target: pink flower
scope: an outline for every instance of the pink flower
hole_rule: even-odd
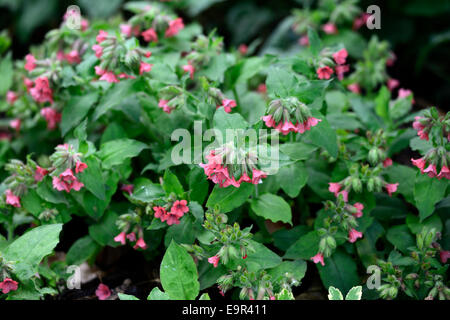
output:
[[[236,107],[237,105],[235,101],[236,100],[228,99],[223,99],[222,101],[222,105],[218,107],[223,107],[226,113],[230,113],[232,108]]]
[[[299,44],[303,46],[308,46],[309,44],[309,39],[307,35],[302,36],[299,40]]]
[[[132,27],[132,25],[128,24],[120,24],[120,27],[121,33],[127,37],[131,37],[131,35],[135,35],[135,36],[139,35],[140,29],[139,31],[139,26]]]
[[[353,228],[349,231],[348,235],[349,239],[349,242],[354,243],[358,238],[362,238],[362,233]]]
[[[442,166],[441,170],[438,176],[436,177],[440,180],[442,178],[450,179],[450,171],[448,167],[446,166]]]
[[[429,177],[433,178],[434,177],[437,175],[436,166],[434,164],[430,164],[427,168],[423,170],[423,173],[427,173]]]
[[[135,242],[136,240],[136,234],[133,232],[132,232],[127,235],[126,236],[127,239],[131,242]]]
[[[95,293],[99,300],[104,300],[108,299],[111,295],[111,292],[108,286],[104,284],[101,283],[96,290]]]
[[[11,291],[14,291],[18,289],[18,282],[15,281],[10,278],[5,278],[0,284],[0,290],[2,290],[5,295]]]
[[[180,30],[181,30],[184,28],[184,24],[182,18],[178,18],[169,22],[169,26],[165,33],[165,37],[168,38],[168,37],[172,37],[178,34]]]
[[[397,79],[389,78],[387,81],[387,86],[390,91],[391,91],[397,87],[398,87],[400,83]]]
[[[139,238],[136,243],[134,247],[133,247],[136,251],[139,247],[140,248],[144,250],[147,249],[147,246],[143,238]]]
[[[11,120],[9,124],[11,128],[15,129],[18,133],[20,130],[21,124],[21,120],[19,119],[15,119]]]
[[[241,55],[246,55],[248,51],[248,46],[245,44],[241,44],[238,49],[238,51],[239,51]]]
[[[27,78],[24,78],[23,81],[25,86],[26,86],[28,92],[34,85],[34,82],[31,80]]]
[[[440,254],[440,258],[441,262],[445,264],[446,262],[447,264],[447,259],[449,259],[450,257],[450,251],[447,251],[441,250],[439,254]]]
[[[327,23],[322,26],[322,30],[327,34],[337,34],[338,32],[336,25],[330,22],[328,23]]]
[[[175,201],[171,209],[170,213],[174,215],[178,218],[180,218],[186,213],[189,211],[189,207],[187,205],[187,201],[185,200],[178,200],[176,201]]]
[[[324,259],[324,258],[323,254],[319,252],[320,253],[318,253],[314,256],[310,258],[315,264],[316,264],[320,262],[322,266],[325,266]]]
[[[194,66],[188,63],[189,64],[185,65],[182,67],[184,72],[188,72],[190,76],[191,79],[194,79],[194,74],[195,70]]]
[[[346,49],[344,48],[332,54],[333,58],[337,64],[341,65],[345,64],[346,60],[347,56],[348,58],[348,53]]]
[[[344,74],[350,70],[349,65],[337,65],[335,68],[335,69],[338,79],[342,81],[344,77]]]
[[[40,77],[35,80],[35,82],[34,87],[29,90],[32,97],[36,102],[41,103],[48,102],[53,103],[53,95],[52,97],[53,92],[49,86],[49,82],[48,78],[44,77]]]
[[[173,109],[173,108],[168,105],[169,100],[165,100],[161,99],[159,102],[158,107],[162,108],[164,112],[168,113],[169,115]]]
[[[25,65],[25,69],[30,72],[35,69],[36,65],[36,61],[35,57],[31,54],[27,54],[25,57],[26,62]]]
[[[390,166],[394,163],[393,162],[391,158],[387,158],[383,161],[383,165],[385,168]]]
[[[331,193],[332,191],[337,198],[337,196],[339,191],[341,190],[342,186],[340,183],[329,183],[329,187],[328,189]]]
[[[122,72],[123,73],[121,73],[117,76],[121,79],[135,79],[136,77]]]
[[[134,185],[132,184],[126,184],[121,186],[121,190],[126,192],[131,196],[133,192],[134,188]]]
[[[76,63],[77,64],[81,62],[81,59],[77,50],[73,50],[64,56],[67,61],[68,62],[72,64]]]
[[[257,91],[262,94],[266,94],[267,92],[267,88],[266,84],[262,83],[258,85]]]
[[[15,92],[11,91],[8,91],[6,97],[7,102],[8,104],[13,105],[15,101],[16,101],[18,97]]]
[[[215,255],[215,256],[208,258],[208,261],[211,265],[212,263],[215,269],[218,266],[220,258],[218,255]]]
[[[386,65],[390,67],[393,66],[397,58],[394,52],[390,52],[390,56],[386,61]]]
[[[97,36],[96,35],[96,40],[99,44],[100,43],[107,39],[108,33],[103,30],[100,30]]]
[[[119,82],[115,75],[112,71],[104,71],[103,75],[98,79],[106,81],[110,83],[115,83]]]
[[[122,232],[118,234],[114,239],[115,242],[119,242],[123,245],[125,245],[126,241],[126,236],[125,232]]]
[[[348,191],[346,190],[342,190],[344,191],[339,192],[336,197],[339,197],[337,196],[342,195],[343,199],[344,202],[348,202]]]
[[[77,174],[83,172],[88,166],[84,163],[80,161],[77,161],[76,164],[75,173]]]
[[[62,115],[52,108],[51,107],[42,108],[40,112],[47,122],[47,128],[51,130],[53,130],[56,126],[61,120]]]
[[[265,115],[267,116],[263,116],[262,119],[265,122],[266,126],[270,128],[271,127],[275,127],[275,122],[271,115]]]
[[[166,219],[167,221],[167,213],[164,207],[159,206],[155,206],[154,208],[153,206],[154,214],[155,218],[157,218],[164,222]]]
[[[82,19],[81,22],[81,30],[83,31],[87,30],[88,26],[89,26],[89,22],[85,19]]]
[[[424,167],[425,169],[426,161],[425,162],[424,158],[415,159],[411,158],[411,163],[412,161],[413,165],[420,169],[420,170],[423,174]]]
[[[95,55],[97,58],[101,58],[101,57],[103,53],[103,48],[102,46],[98,44],[94,44],[91,49],[95,51]]]
[[[56,190],[70,192],[70,190],[75,189],[73,190],[78,191],[85,185],[79,181],[78,180],[73,174],[72,170],[69,168],[62,173],[57,177],[55,175],[53,178],[53,186]]]
[[[158,41],[158,37],[157,34],[153,28],[151,28],[146,30],[141,33],[142,36],[146,42],[156,42]]]
[[[361,93],[361,89],[359,85],[356,83],[352,83],[354,84],[349,84],[347,87],[348,90],[356,94],[360,94]]]
[[[317,74],[319,79],[330,79],[330,78],[334,71],[330,67],[326,66],[322,67],[317,69]]]
[[[400,88],[398,92],[398,98],[405,98],[413,94],[411,90],[407,89]],[[412,99],[412,103],[414,104],[415,103],[414,99]]]
[[[398,188],[399,183],[392,184],[386,183],[384,187],[385,187],[390,197],[392,194],[393,193],[397,191],[397,186]]]
[[[153,64],[146,63],[142,61],[141,61],[139,70],[139,74],[141,75],[145,72],[150,72],[152,68]]]
[[[353,205],[357,210],[357,212],[353,214],[356,218],[360,218],[363,214],[362,210],[364,209],[364,205],[361,203],[358,202]]]
[[[43,180],[44,176],[47,175],[49,171],[45,169],[40,167],[41,166],[36,166],[36,169],[34,177],[35,181],[39,182]]]
[[[264,172],[260,170],[254,169],[253,168],[252,175],[252,184],[257,184],[262,183],[262,179],[267,177],[267,173]]]
[[[21,207],[20,200],[20,198],[13,193],[10,189],[8,189],[5,191],[6,199],[6,203],[13,206],[18,208]]]
[[[274,296],[270,296],[270,300],[276,300],[276,297]]]
[[[363,13],[363,14],[355,19],[353,23],[353,30],[357,30],[362,27],[362,26],[366,24],[367,20],[370,16],[369,14],[365,13]]]

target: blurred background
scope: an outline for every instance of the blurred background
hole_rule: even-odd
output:
[[[443,110],[450,110],[450,18],[450,0],[420,0],[370,1],[360,0],[359,5],[363,11],[371,4],[377,4],[381,10],[381,30],[359,29],[362,36],[368,40],[374,33],[381,39],[389,41],[397,59],[395,65],[389,69],[391,77],[399,79],[403,87],[413,91],[419,107],[436,106]],[[293,8],[313,7],[316,1],[310,0],[165,0],[166,4],[172,7],[187,21],[196,21],[201,24],[206,33],[216,28],[228,47],[237,47],[242,44],[252,45],[255,54],[270,52],[269,48],[274,47],[274,41],[278,41],[278,53],[290,52],[291,45],[297,43],[299,37],[293,33],[287,21],[292,17]],[[68,6],[74,4],[79,6],[83,15],[89,19],[96,18],[106,19],[122,14],[127,17],[130,13],[121,11],[125,0],[0,0],[0,30],[9,35],[14,58],[22,59],[27,53],[30,45],[42,42],[46,33],[51,29],[58,27]],[[7,45],[8,37],[0,37],[0,49]]]

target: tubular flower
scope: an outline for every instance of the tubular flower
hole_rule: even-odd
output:
[[[6,199],[6,203],[13,206],[18,208],[21,207],[20,200],[20,198],[13,193],[10,189],[7,189],[5,192]]]
[[[348,235],[349,239],[349,242],[354,243],[358,238],[362,238],[363,234],[355,229],[353,228],[349,231]]]
[[[153,28],[149,28],[141,33],[141,35],[146,42],[157,42],[158,40],[158,36],[156,32]]]
[[[10,291],[14,291],[18,289],[18,282],[15,281],[10,278],[5,278],[0,284],[0,290],[5,294],[9,293]]]
[[[325,266],[324,259],[324,258],[323,254],[319,252],[320,253],[318,253],[314,256],[310,258],[315,264],[320,263],[321,263],[322,266]]]
[[[215,269],[218,265],[220,260],[220,257],[217,255],[214,256],[209,258],[208,257],[208,262],[214,266]]]
[[[333,69],[328,66],[324,66],[317,69],[317,72],[316,70],[319,79],[323,79],[327,80],[330,79],[330,78],[334,71],[333,70]]]
[[[53,103],[53,93],[50,87],[49,86],[49,82],[48,78],[44,77],[40,77],[35,80],[34,88],[33,86],[29,91],[32,97],[36,102],[41,103],[48,102]]]
[[[69,168],[62,173],[58,176],[54,176],[53,179],[53,186],[56,190],[70,192],[73,188],[73,190],[78,191],[85,185],[79,181],[78,180],[76,176],[74,176],[72,170]]]
[[[101,283],[96,290],[95,293],[99,300],[104,300],[108,299],[111,295],[111,292],[108,286],[104,284]]]
[[[45,119],[47,123],[47,127],[50,131],[51,130],[55,129],[57,125],[61,120],[62,115],[59,113],[54,109],[50,107],[46,107],[46,108],[41,109],[40,113]]]
[[[386,183],[384,186],[386,189],[390,197],[392,194],[392,193],[396,192],[398,187],[399,183],[396,183],[392,184]]]
[[[180,30],[181,30],[184,28],[184,24],[182,18],[178,18],[169,22],[169,26],[167,30],[165,32],[165,38],[172,37],[178,34]]]

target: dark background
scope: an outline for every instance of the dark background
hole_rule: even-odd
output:
[[[417,0],[371,1],[361,0],[359,6],[365,10],[368,5],[375,4],[381,7],[381,30],[361,30],[367,39],[375,33],[382,39],[388,40],[398,58],[395,65],[389,71],[391,76],[400,80],[402,87],[413,90],[419,108],[435,105],[442,110],[450,110],[450,0]],[[217,28],[220,35],[224,36],[226,45],[237,46],[242,43],[249,43],[257,38],[265,41],[281,21],[288,16],[293,8],[301,8],[305,2],[312,2],[308,0],[182,0],[181,3],[171,4],[186,21],[197,21],[208,31]],[[80,5],[82,14],[90,18],[108,18],[121,13],[122,0],[78,0],[74,1],[58,0],[0,0],[0,30],[7,29],[12,39],[12,49],[15,58],[23,58],[28,52],[28,46],[42,42],[47,31],[58,26],[67,7],[72,4]],[[122,12],[127,17],[129,12]]]

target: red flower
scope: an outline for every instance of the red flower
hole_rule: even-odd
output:
[[[440,180],[442,178],[450,179],[450,171],[448,167],[447,166],[443,166],[441,169],[441,170],[438,176],[436,177]]]
[[[347,87],[348,90],[356,94],[360,94],[361,93],[361,89],[359,85],[356,83],[352,83],[354,84],[349,84]]]
[[[358,218],[362,216],[363,214],[362,210],[364,209],[364,205],[361,203],[358,202],[353,205],[357,210],[357,212],[353,214],[356,218]]]
[[[51,107],[42,108],[40,112],[47,122],[47,128],[51,130],[55,128],[56,126],[61,120],[62,115],[52,108]]]
[[[171,209],[170,213],[174,215],[178,218],[180,218],[186,213],[189,211],[189,207],[187,205],[187,201],[185,200],[178,200],[176,201],[175,201]]]
[[[411,160],[413,164],[414,165],[418,168],[419,168],[422,173],[423,173],[424,167],[425,169],[426,161],[425,162],[424,158],[415,159],[411,158]]]
[[[26,70],[30,72],[35,69],[36,65],[36,61],[35,57],[31,54],[27,54],[25,57],[26,62],[25,67]]]
[[[391,158],[386,158],[383,162],[383,166],[386,167],[390,166],[394,163],[393,162]]]
[[[317,69],[317,74],[319,79],[330,79],[330,78],[334,71],[330,67],[326,66],[322,67]]]
[[[135,242],[136,240],[136,234],[133,232],[132,232],[127,235],[126,236],[127,239],[131,242]]]
[[[342,186],[340,183],[329,183],[329,187],[328,189],[329,191],[334,193],[336,197],[338,196],[338,192],[341,190]]]
[[[194,66],[188,63],[189,64],[185,65],[182,67],[184,72],[188,72],[190,76],[191,79],[194,79],[194,74],[195,70]]]
[[[49,86],[49,82],[48,78],[44,77],[40,77],[35,80],[35,82],[34,87],[29,90],[30,93],[32,97],[36,102],[41,103],[48,102],[53,103],[53,99],[52,92],[51,88]]]
[[[386,182],[385,187],[390,197],[392,194],[393,193],[397,191],[397,186],[398,188],[399,183],[392,184],[387,183]]]
[[[136,243],[134,247],[133,247],[136,251],[139,247],[140,248],[144,250],[147,249],[147,246],[143,238],[139,238]]]
[[[423,173],[427,173],[429,177],[433,178],[434,177],[437,175],[436,166],[434,164],[430,164],[427,168],[423,170]]]
[[[132,184],[121,185],[121,190],[126,192],[131,196],[133,192],[134,188],[134,185]]]
[[[131,37],[131,35],[135,35],[135,36],[139,35],[140,30],[139,26],[132,27],[132,25],[128,24],[120,24],[120,27],[121,33],[127,37]]]
[[[102,75],[99,79],[99,80],[103,80],[108,82],[111,83],[115,83],[119,82],[115,75],[112,71],[104,71]]]
[[[319,252],[320,253],[318,253],[314,256],[310,258],[315,264],[316,264],[320,262],[322,266],[325,266],[324,259],[324,258],[323,254]]]
[[[141,33],[142,36],[146,42],[156,42],[158,41],[158,37],[157,34],[153,28],[151,28],[146,30]]]
[[[267,88],[266,84],[262,83],[258,85],[257,91],[262,94],[268,93],[267,92]]]
[[[217,107],[223,107],[226,113],[230,113],[232,108],[236,107],[237,105],[235,101],[231,99],[223,99],[222,101],[222,105]]]
[[[309,44],[309,39],[307,35],[305,35],[301,37],[298,42],[299,42],[300,45],[304,46],[308,46]]]
[[[44,176],[48,174],[49,171],[45,169],[40,167],[41,166],[36,166],[36,169],[34,177],[35,181],[37,181],[38,182],[43,180]]]
[[[342,81],[344,77],[344,74],[350,70],[349,65],[337,65],[335,68],[335,69],[338,79]]]
[[[159,102],[158,107],[162,108],[164,112],[168,113],[169,115],[173,109],[173,108],[168,105],[169,100],[165,100],[161,99]]]
[[[103,48],[102,46],[98,44],[94,44],[91,49],[95,51],[95,55],[98,59],[99,58],[102,56],[103,52]]]
[[[337,64],[341,65],[345,64],[346,60],[347,56],[348,58],[348,53],[346,49],[344,48],[332,54],[332,55],[334,59]]]
[[[139,70],[139,74],[141,75],[145,72],[150,72],[152,68],[153,64],[146,63],[142,61],[141,61]]]
[[[411,90],[407,89],[400,88],[398,92],[398,98],[405,98],[413,94]],[[412,103],[414,104],[415,103],[414,99],[412,99]]]
[[[180,30],[181,30],[185,27],[184,26],[182,18],[178,18],[169,22],[169,26],[165,33],[165,37],[168,38],[168,37],[172,37],[178,34]]]
[[[126,236],[125,232],[122,232],[118,234],[114,239],[115,242],[119,242],[123,245],[125,245],[126,241]]]
[[[20,198],[13,193],[10,189],[8,189],[5,191],[6,199],[6,203],[13,206],[18,208],[21,207],[20,200]]]
[[[153,209],[155,213],[154,214],[155,218],[157,218],[164,222],[166,219],[167,221],[167,213],[165,208],[160,206],[154,206]]]
[[[67,61],[68,62],[72,64],[76,63],[77,64],[81,62],[81,59],[77,50],[73,50],[64,56]]]
[[[238,51],[239,51],[241,55],[246,55],[248,51],[248,46],[245,44],[241,44],[238,49]]]
[[[104,284],[101,283],[96,290],[95,293],[99,300],[105,300],[111,296],[111,292],[108,286]]]
[[[208,258],[208,261],[211,265],[212,263],[215,269],[218,266],[220,258],[219,256],[215,255],[215,256]]]
[[[77,160],[76,165],[75,171],[77,174],[83,172],[88,166],[84,163],[80,161],[78,161]]]
[[[21,120],[19,119],[15,119],[11,120],[9,124],[11,128],[15,129],[18,133],[20,130],[21,124]]]
[[[18,289],[18,282],[15,281],[9,278],[5,278],[0,284],[0,290],[2,290],[5,295],[11,291],[14,291]]]
[[[400,83],[397,79],[389,78],[387,81],[387,86],[390,91],[391,91],[397,87],[398,87]]]
[[[96,37],[96,41],[99,43],[104,42],[102,41],[106,40],[106,38],[108,35],[108,33],[103,30],[102,31],[101,29]]]
[[[446,251],[442,250],[439,254],[440,254],[440,258],[442,263],[447,263],[447,259],[449,259],[450,257],[450,251]]]
[[[354,243],[358,238],[362,238],[362,233],[353,228],[349,231],[348,238],[349,236],[349,242]]]
[[[262,179],[267,177],[267,173],[264,172],[260,170],[254,169],[253,168],[252,175],[252,184],[257,184],[262,183]]]
[[[59,175],[59,177],[54,176],[53,179],[53,187],[59,191],[65,190],[66,192],[70,192],[70,190],[75,189],[73,190],[78,191],[85,185],[79,181],[78,180],[73,174],[72,170],[70,168],[65,171]]]

